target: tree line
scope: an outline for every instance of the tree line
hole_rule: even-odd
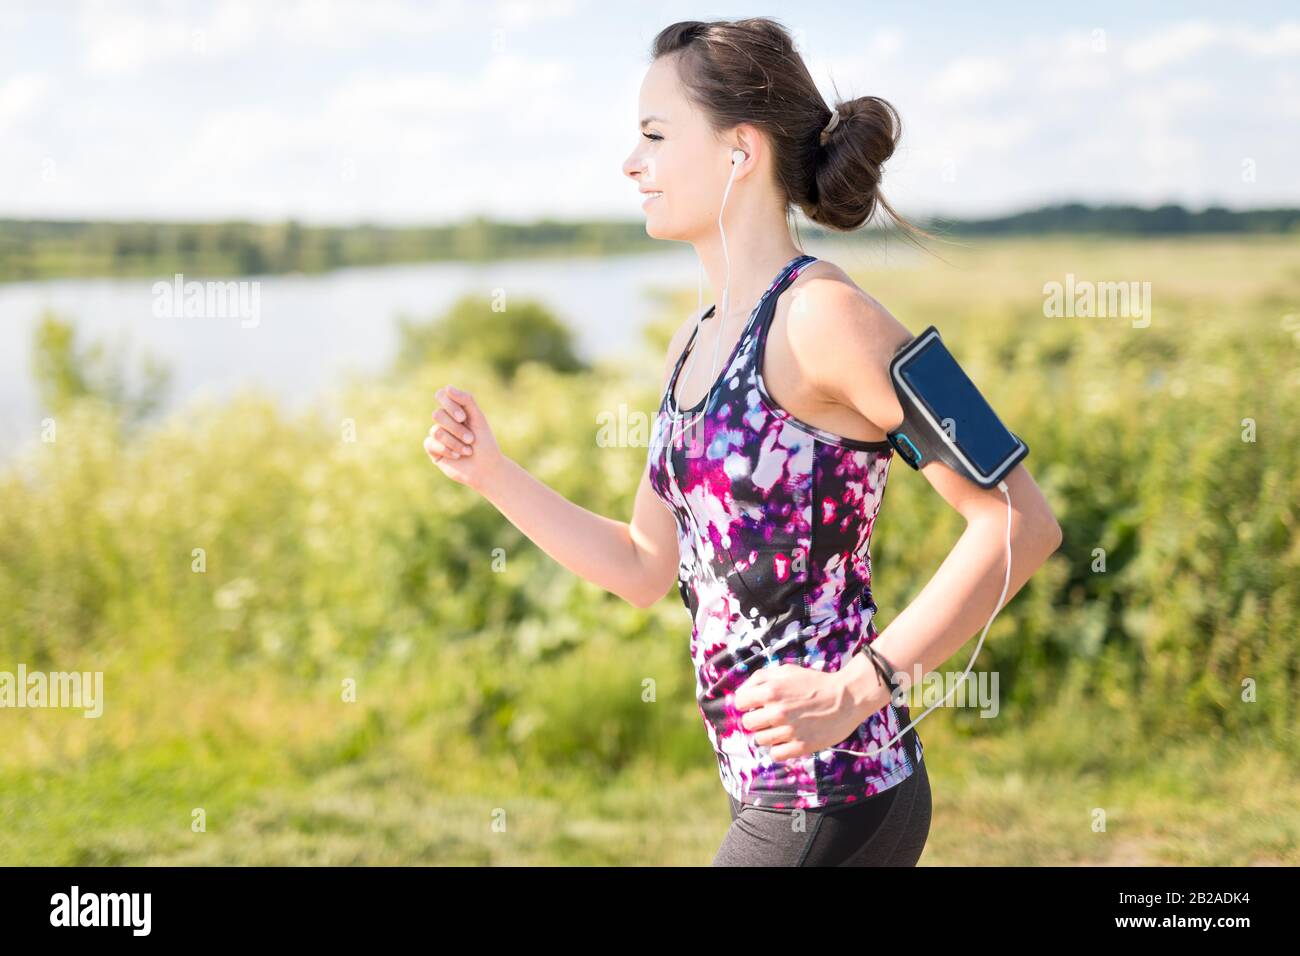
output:
[[[131,221],[73,221],[0,219],[0,281],[86,276],[154,276],[171,273],[217,276],[324,272],[343,267],[443,260],[488,260],[508,257],[594,255],[647,251],[658,248],[640,220],[571,222],[545,219],[529,223],[500,222],[477,216],[462,222],[440,226],[406,227],[361,224],[341,226],[304,224],[295,220],[273,223],[234,221],[202,223]],[[1002,217],[975,219],[935,217],[920,221],[934,233],[954,235],[1015,236],[1056,233],[1143,236],[1219,233],[1288,233],[1300,230],[1300,209],[1231,210],[1214,206],[1196,212],[1175,204],[1149,208],[1120,205],[1095,206],[1073,203],[1029,210]],[[817,226],[803,222],[799,231],[808,236],[830,235]]]

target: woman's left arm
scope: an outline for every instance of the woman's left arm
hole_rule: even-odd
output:
[[[982,489],[944,464],[934,460],[919,471],[933,487],[966,521],[965,530],[927,585],[871,644],[912,682],[941,665],[988,622],[1007,581],[1006,545],[1008,506],[1001,489]],[[853,409],[887,433],[900,424],[904,413],[889,377],[888,365],[894,353],[914,335],[870,296],[846,284],[826,279],[810,279],[791,308],[790,343],[798,363],[823,396]],[[1011,568],[1004,607],[1062,542],[1062,531],[1042,493],[1022,461],[1005,478],[1011,501]],[[866,655],[859,654],[840,671],[863,720],[882,706],[887,698]],[[834,349],[809,347],[818,342],[836,342]]]
[[[999,489],[979,489],[939,462],[920,469],[935,489],[967,519],[964,532],[923,590],[881,631],[871,646],[907,677],[906,686],[914,685],[954,654],[968,639],[984,630],[1006,586],[1003,608],[1062,542],[1062,532],[1023,463],[1017,465],[1005,478],[1011,499],[1011,571],[1007,582],[1007,501]],[[861,720],[883,707],[888,697],[866,655],[858,654],[840,670],[847,691]]]
[[[1008,507],[1000,489],[982,489],[937,460],[920,469],[935,490],[966,519],[966,530],[923,590],[870,644],[912,683],[943,663],[989,621],[1007,580],[1006,549]],[[905,417],[887,372],[891,358],[913,335],[874,299],[847,283],[811,276],[792,292],[786,325],[787,349],[800,373],[828,403],[852,408],[883,431],[892,431]],[[760,668],[737,689],[733,701],[756,744],[768,746],[774,760],[793,759],[834,745],[890,700],[890,689],[882,684],[867,654],[859,652],[833,674],[791,664]],[[1005,478],[1011,499],[1011,569],[1004,606],[1062,542],[1062,531],[1036,483],[1021,462]]]

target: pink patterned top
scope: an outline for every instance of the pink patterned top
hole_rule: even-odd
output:
[[[694,332],[675,366],[659,409],[649,451],[650,479],[656,494],[675,514],[680,550],[678,589],[693,622],[690,649],[696,675],[696,699],[716,755],[723,786],[738,802],[780,808],[845,805],[892,787],[911,775],[923,752],[913,730],[872,758],[828,750],[790,760],[775,762],[740,724],[741,713],[732,704],[735,691],[755,670],[771,663],[795,663],[833,673],[865,644],[875,640],[869,543],[893,452],[889,443],[847,439],[797,419],[771,399],[761,375],[765,341],[779,295],[815,257],[799,254],[782,269],[759,300],[710,394],[691,410],[676,408],[676,382],[695,338]],[[835,746],[863,752],[878,748],[904,725],[892,703],[886,705]]]

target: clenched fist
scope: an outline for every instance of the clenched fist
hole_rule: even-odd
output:
[[[502,465],[503,457],[485,417],[471,393],[449,385],[438,389],[435,395],[441,407],[433,411],[433,423],[423,443],[429,457],[451,480],[479,489],[486,479]]]

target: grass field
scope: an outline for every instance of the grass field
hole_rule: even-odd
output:
[[[611,774],[559,763],[548,767],[499,756],[487,760],[474,747],[442,739],[432,701],[391,704],[405,685],[394,675],[379,707],[333,704],[325,696],[282,686],[169,682],[118,706],[131,712],[103,719],[121,739],[99,740],[106,728],[78,732],[72,715],[56,714],[63,732],[11,741],[28,749],[5,760],[0,856],[9,864],[210,864],[693,865],[708,863],[728,824],[727,802],[706,746],[691,749],[689,766],[673,767],[651,753]],[[935,803],[931,834],[921,865],[1295,865],[1300,832],[1300,788],[1293,763],[1268,742],[1200,740],[1139,745],[1140,728],[1083,719],[1073,706],[995,739],[967,739],[953,732],[941,708],[921,722]],[[205,832],[190,829],[196,806],[206,813]],[[1093,829],[1098,807],[1105,812],[1105,831]]]

